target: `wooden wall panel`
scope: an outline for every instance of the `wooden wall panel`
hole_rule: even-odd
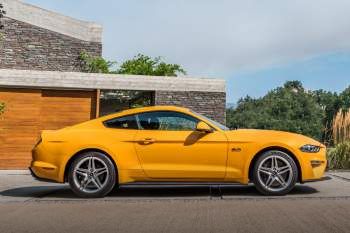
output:
[[[6,105],[5,113],[0,116],[0,169],[12,169],[28,167],[31,158],[30,155],[30,151],[37,139],[39,130],[38,120],[40,116],[41,102],[41,90],[11,89],[0,89],[0,101],[5,103]]]
[[[81,91],[41,90],[19,89],[8,89],[0,88],[0,102],[5,102],[6,106],[5,113],[0,118],[0,169],[23,169],[28,167],[31,160],[31,149],[36,142],[41,130],[48,129],[57,129],[83,122],[95,117],[96,111],[96,91]]]
[[[89,120],[95,117],[95,112],[94,108],[96,96],[95,92],[79,91],[68,91],[46,90],[42,90],[42,106],[40,116],[40,127],[43,129],[57,129],[72,125]]]

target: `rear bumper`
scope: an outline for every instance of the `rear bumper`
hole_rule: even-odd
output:
[[[55,182],[59,183],[58,182],[50,179],[42,178],[36,175],[32,168],[30,167],[28,168],[31,174],[34,179],[42,182]]]
[[[57,154],[53,153],[49,146],[42,142],[40,144],[33,148],[32,153],[32,161],[29,169],[33,175],[33,177],[40,181],[64,183],[64,181],[61,169],[61,165],[63,162],[62,156],[57,156]]]
[[[32,161],[31,165],[29,168],[30,171],[32,175],[36,180],[48,182],[57,182],[61,183],[61,182],[58,175],[59,169],[55,166],[49,163],[44,162],[40,161]]]

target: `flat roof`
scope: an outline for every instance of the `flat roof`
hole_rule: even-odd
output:
[[[226,85],[224,79],[209,78],[181,77],[148,76],[136,75],[99,74],[93,73],[69,72],[45,71],[24,70],[6,69],[0,69],[0,87],[7,88],[34,88],[57,89],[71,89],[88,90],[95,89],[118,90],[141,90],[164,91],[191,91],[214,92],[226,92]]]
[[[15,20],[23,22],[42,28],[62,34],[85,41],[96,42],[102,42],[102,26],[96,23],[79,20],[62,14],[51,11],[26,3],[19,0],[1,0],[1,4],[2,2],[6,13],[5,17],[11,18]]]

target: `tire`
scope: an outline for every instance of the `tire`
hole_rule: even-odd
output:
[[[73,192],[78,196],[84,198],[101,198],[105,196],[113,189],[116,184],[117,178],[117,173],[113,163],[105,154],[98,152],[87,152],[78,156],[72,163],[69,170],[68,177],[68,181]]]
[[[253,181],[257,190],[264,195],[276,195],[274,196],[284,195],[290,192],[294,188],[296,183],[298,179],[298,170],[296,165],[292,157],[284,152],[276,150],[272,150],[264,153],[259,157],[254,166],[253,175]]]

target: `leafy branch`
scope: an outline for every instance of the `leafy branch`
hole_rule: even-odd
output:
[[[169,64],[163,61],[161,57],[157,57],[153,58],[142,54],[139,54],[133,58],[124,62],[115,70],[110,69],[117,64],[117,62],[105,60],[104,58],[100,57],[94,57],[84,52],[80,54],[79,59],[82,72],[95,73],[104,73],[127,74],[139,75],[162,76],[176,76],[180,74],[186,74],[186,72],[180,65],[176,64]]]
[[[4,29],[4,26],[2,22],[2,18],[5,16],[6,12],[6,11],[3,10],[3,4],[0,3],[0,30]]]

